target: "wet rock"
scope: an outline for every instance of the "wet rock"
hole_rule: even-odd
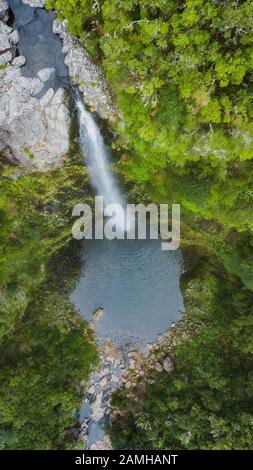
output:
[[[38,78],[43,82],[44,82],[48,81],[51,77],[54,72],[55,74],[55,69],[53,68],[45,68],[41,70],[37,73]]]
[[[26,58],[22,55],[20,56],[19,56],[13,59],[12,64],[13,66],[20,67],[24,66],[26,63]]]
[[[174,364],[171,358],[169,357],[167,357],[167,358],[163,360],[163,367],[166,372],[170,373],[174,371]]]
[[[103,317],[104,313],[104,309],[100,308],[99,308],[94,312],[93,317],[93,319],[96,323],[97,322]]]

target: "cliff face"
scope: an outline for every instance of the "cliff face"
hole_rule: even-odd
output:
[[[65,92],[63,88],[54,89],[48,87],[47,83],[54,73],[54,69],[42,69],[34,77],[24,76],[22,67],[26,64],[26,57],[19,55],[19,48],[20,36],[18,31],[7,25],[9,17],[7,2],[1,0],[0,7],[0,114],[0,153],[9,160],[27,166],[32,166],[37,169],[43,170],[60,165],[63,157],[69,149],[69,135],[70,115]]]
[[[64,90],[65,80],[69,83],[70,79],[82,92],[84,102],[103,118],[114,120],[117,114],[115,109],[101,68],[93,63],[89,55],[77,40],[69,33],[66,21],[61,23],[54,19],[54,13],[48,13],[42,9],[45,5],[45,0],[23,0],[23,5],[14,1],[0,0],[0,150],[2,157],[23,166],[29,166],[37,170],[44,171],[61,165],[64,157],[69,149],[69,137],[70,115],[67,96]],[[38,21],[42,22],[42,33],[45,37],[42,46],[46,48],[47,61],[51,62],[51,66],[45,65],[41,60],[41,69],[30,67],[31,56],[45,54],[38,46],[41,34],[32,30],[37,28]],[[9,26],[10,13],[9,7],[16,9],[23,19],[21,27],[14,22],[15,29]],[[30,36],[24,44],[24,36],[28,27]],[[31,49],[30,44],[35,44],[36,50]],[[43,24],[48,32],[47,40]],[[59,45],[54,49],[56,39]],[[30,63],[28,68],[25,63]],[[49,47],[52,40],[52,48]]]

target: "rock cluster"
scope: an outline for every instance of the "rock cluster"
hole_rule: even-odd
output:
[[[110,341],[104,343],[101,348],[100,361],[100,366],[98,370],[92,374],[90,381],[90,385],[87,391],[87,396],[84,404],[85,410],[84,415],[82,418],[80,438],[85,441],[88,449],[93,450],[111,450],[111,445],[109,437],[105,432],[104,428],[109,418],[109,403],[111,395],[121,382],[126,366],[125,360],[121,350]]]
[[[64,90],[60,87],[56,92],[50,88],[43,97],[43,90],[45,83],[54,71],[50,68],[39,71],[38,76],[31,78],[22,75],[22,67],[26,61],[25,56],[18,56],[19,33],[7,25],[8,17],[8,5],[6,1],[0,0],[0,122],[0,153],[9,160],[24,166],[30,166],[43,171],[60,165],[69,148],[69,135],[70,115]]]
[[[132,345],[131,351],[123,345],[122,347],[109,340],[102,340],[98,338],[100,353],[100,364],[98,370],[93,373],[90,379],[89,384],[83,383],[83,389],[87,391],[83,409],[80,414],[80,438],[85,442],[88,449],[93,450],[107,450],[111,449],[111,445],[109,437],[105,432],[105,426],[109,421],[113,421],[119,412],[118,411],[112,412],[110,406],[111,394],[119,387],[124,387],[126,390],[126,398],[133,399],[137,404],[142,396],[145,389],[145,384],[154,384],[159,374],[162,373],[172,374],[175,369],[173,354],[174,348],[184,340],[191,338],[189,324],[185,319],[180,322],[172,324],[168,330],[157,339],[157,342],[146,345]],[[105,314],[104,309],[100,308],[94,312],[91,326],[95,333],[97,333],[97,326]]]

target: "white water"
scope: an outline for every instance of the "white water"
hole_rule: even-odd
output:
[[[110,204],[120,204],[123,208],[125,205],[125,201],[118,188],[117,183],[111,172],[108,160],[108,153],[101,133],[92,115],[87,111],[83,102],[79,98],[77,101],[77,106],[79,114],[79,124],[80,146],[85,157],[90,170],[90,176],[92,184],[97,193],[98,196],[103,196],[104,200],[104,205],[106,206]]]

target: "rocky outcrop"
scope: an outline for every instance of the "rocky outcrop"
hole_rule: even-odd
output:
[[[30,166],[40,170],[46,170],[60,165],[69,148],[69,135],[70,115],[67,103],[67,98],[63,88],[59,88],[56,92],[51,88],[43,95],[43,89],[54,71],[53,69],[44,69],[38,72],[37,76],[32,78],[23,76],[22,67],[26,61],[25,56],[17,56],[17,45],[19,41],[19,33],[7,25],[8,15],[8,6],[5,1],[0,0],[0,18],[4,18],[0,23],[0,144],[0,151],[3,156],[12,161],[24,166]]]
[[[80,44],[77,39],[72,37],[68,29],[66,20],[62,22],[54,20],[53,31],[60,36],[64,43],[63,52],[66,56],[65,62],[69,69],[70,75],[73,81],[79,88],[83,95],[84,102],[88,105],[103,118],[113,120],[116,114],[104,76],[101,68],[93,63],[89,54]]]

